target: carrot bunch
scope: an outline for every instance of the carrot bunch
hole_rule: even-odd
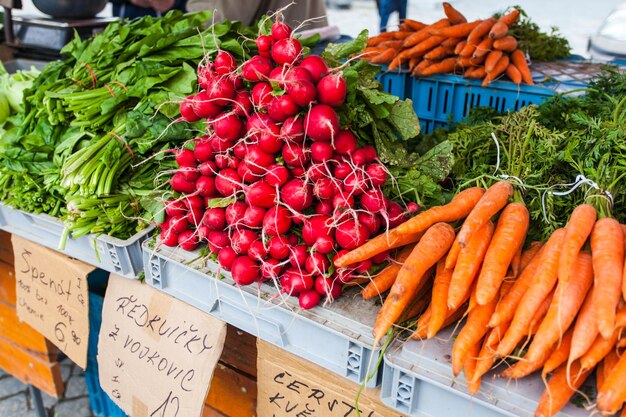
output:
[[[363,58],[373,63],[388,64],[389,71],[407,65],[413,76],[428,76],[437,74],[460,73],[466,78],[483,79],[483,86],[506,74],[515,84],[525,83],[532,86],[533,80],[524,53],[517,48],[518,44],[517,40],[509,34],[509,29],[518,19],[520,12],[516,9],[498,19],[492,18],[470,22],[448,3],[443,2],[445,17],[431,24],[426,24],[408,19],[401,24],[398,31],[382,33],[368,40]]]
[[[361,261],[391,248],[400,248],[396,259],[361,291],[366,299],[388,292],[373,329],[377,344],[393,325],[417,317],[417,327],[411,336],[416,339],[431,338],[448,325],[466,318],[452,346],[452,370],[455,375],[465,371],[469,391],[478,392],[482,376],[503,360],[516,362],[501,373],[502,377],[518,379],[540,370],[545,378],[551,375],[536,411],[536,416],[552,416],[564,407],[591,373],[599,366],[597,409],[606,415],[618,412],[626,401],[626,355],[618,355],[626,344],[621,332],[626,327],[625,226],[608,216],[600,215],[592,205],[583,204],[575,208],[566,227],[555,230],[545,243],[532,242],[524,249],[529,223],[529,212],[519,199],[511,184],[501,180],[485,190],[477,187],[461,191],[448,205],[431,208],[338,259],[335,266],[344,266]]]

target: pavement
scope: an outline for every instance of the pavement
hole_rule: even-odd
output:
[[[56,399],[42,392],[43,401],[47,412],[47,417],[94,417],[91,408],[83,370],[68,359],[64,359],[60,364],[62,377],[65,384],[65,391],[62,398]],[[31,396],[27,386],[0,369],[0,417],[37,417]]]

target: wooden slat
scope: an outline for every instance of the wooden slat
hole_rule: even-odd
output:
[[[205,404],[228,416],[247,417],[251,417],[256,415],[256,410],[257,388],[256,381],[248,376],[234,370],[228,367],[222,363],[218,363],[214,375],[208,395],[205,400]]]
[[[0,336],[0,367],[8,373],[25,383],[30,384],[55,397],[59,397],[64,392],[64,387],[58,362],[50,362],[44,361],[32,355],[8,341],[4,338]]]
[[[11,241],[11,236],[9,233],[0,230],[0,261],[8,264],[13,265],[14,259]]]
[[[220,361],[225,363],[236,369],[256,378],[257,372],[257,367],[256,363],[257,359],[256,337],[250,334],[240,330],[228,324],[227,330],[227,334],[223,351]]]
[[[0,262],[0,299],[13,306],[14,306],[16,302],[15,284],[15,275],[13,266],[3,262]]]
[[[45,361],[52,361],[56,359],[56,348],[45,339],[46,338],[27,324],[19,321],[16,313],[12,306],[11,306],[0,300],[0,335],[10,342],[35,356]]]

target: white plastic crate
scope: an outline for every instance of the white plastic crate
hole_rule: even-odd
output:
[[[295,297],[281,296],[272,283],[240,287],[236,286],[229,273],[225,272],[220,278],[216,278],[218,264],[211,261],[203,261],[198,253],[159,245],[154,249],[148,241],[143,243],[145,270],[145,282],[232,325],[353,381],[361,383],[369,372],[368,367],[374,368],[380,349],[373,349],[372,330],[379,308],[371,302],[363,300],[355,290],[349,290],[328,306],[319,306],[309,310],[301,310]],[[380,385],[381,377],[379,369],[367,385],[371,387]]]
[[[397,340],[391,343],[384,356],[383,380],[381,393],[382,401],[387,405],[407,415],[423,417],[500,417],[504,416],[515,417],[533,416],[540,397],[545,387],[540,375],[536,374],[517,380],[509,380],[497,377],[498,372],[504,369],[504,365],[489,373],[483,377],[479,392],[473,396],[469,393],[464,374],[454,377],[451,369],[452,332],[450,328],[439,333],[436,339],[425,341],[412,340],[408,341]],[[587,417],[591,413],[570,403],[556,416],[563,417]],[[594,382],[590,379],[584,385]]]
[[[63,223],[58,219],[45,214],[34,214],[15,209],[0,203],[0,229],[45,246],[94,266],[127,278],[136,278],[143,270],[143,262],[141,248],[141,243],[148,238],[155,227],[150,226],[127,240],[123,240],[104,235],[85,235],[76,239],[68,238],[64,250],[59,250],[59,245],[64,229]]]

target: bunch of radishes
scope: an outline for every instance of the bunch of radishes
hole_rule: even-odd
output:
[[[368,260],[351,269],[334,270],[331,264],[333,257],[358,247],[387,227],[393,227],[405,220],[405,213],[400,205],[387,199],[380,190],[387,180],[387,169],[377,161],[376,150],[371,146],[358,147],[356,136],[351,131],[340,128],[337,110],[344,102],[348,91],[340,70],[330,71],[322,57],[311,55],[302,59],[302,47],[287,24],[278,22],[272,25],[271,35],[261,35],[256,40],[259,53],[239,66],[233,56],[225,51],[219,52],[213,61],[198,68],[198,82],[203,90],[181,102],[181,117],[188,121],[207,120],[207,135],[194,140],[193,150],[184,148],[176,153],[179,168],[171,180],[172,189],[181,194],[180,198],[168,201],[166,206],[167,220],[162,224],[161,241],[166,245],[192,250],[205,240],[223,269],[230,271],[237,284],[244,285],[272,279],[285,293],[298,296],[301,308],[312,308],[324,297],[335,298],[341,294],[343,285],[359,275],[367,274],[373,263]],[[379,264],[387,257],[383,254],[372,261]]]

